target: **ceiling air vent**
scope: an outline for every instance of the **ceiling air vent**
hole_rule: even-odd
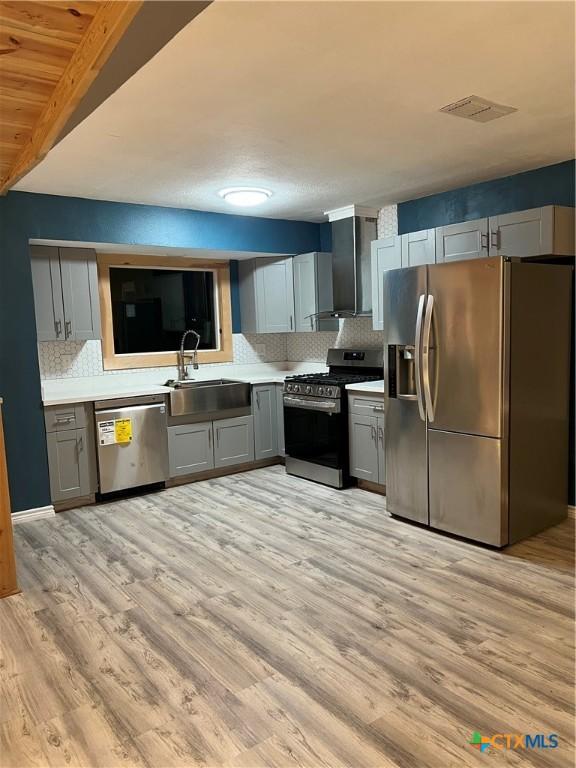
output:
[[[505,116],[516,111],[516,108],[499,104],[477,96],[473,95],[443,107],[439,111],[445,113],[483,123]]]

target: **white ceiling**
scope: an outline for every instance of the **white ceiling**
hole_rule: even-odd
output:
[[[574,3],[562,2],[215,2],[183,29],[170,43],[51,151],[47,158],[16,186],[19,190],[275,217],[320,220],[325,210],[352,203],[382,205],[561,161],[574,156]],[[518,108],[518,112],[484,125],[437,112],[441,106],[473,94]],[[216,196],[220,188],[237,185],[265,186],[275,192],[270,201],[253,209],[235,209]]]

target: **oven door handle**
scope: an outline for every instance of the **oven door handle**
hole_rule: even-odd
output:
[[[302,408],[312,410],[336,413],[340,412],[340,402],[335,400],[333,401],[313,401],[288,395],[284,395],[283,402],[286,407]]]

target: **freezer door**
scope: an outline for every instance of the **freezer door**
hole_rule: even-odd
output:
[[[506,463],[503,459],[503,440],[434,430],[428,430],[429,450],[429,467],[430,523],[431,527],[494,546],[505,546],[508,542],[508,520],[506,502],[506,495],[503,491],[507,484]]]
[[[392,514],[417,522],[425,524],[429,523],[428,507],[427,451],[426,424],[420,417],[415,403],[390,398],[385,406],[385,442],[386,488],[387,510]]]
[[[386,466],[387,508],[392,514],[422,523],[428,523],[428,496],[426,425],[424,410],[420,413],[415,379],[419,376],[416,364],[418,353],[416,349],[417,317],[422,318],[422,311],[426,295],[426,266],[389,271],[384,274],[383,321],[385,343],[384,354],[385,382],[385,444]],[[392,368],[392,362],[397,366],[396,374]]]
[[[500,257],[433,265],[428,268],[428,293],[423,334],[423,385],[428,407],[429,428],[498,438],[502,436],[503,380],[503,298],[504,264]],[[428,363],[425,355],[429,346]]]

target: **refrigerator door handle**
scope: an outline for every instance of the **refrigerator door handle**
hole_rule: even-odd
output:
[[[424,306],[426,297],[423,293],[419,298],[417,313],[416,324],[415,353],[414,368],[416,391],[416,396],[420,417],[422,421],[426,420],[424,404],[424,399],[422,391],[422,383],[421,374],[422,362],[421,358],[422,354],[422,326],[424,311]]]
[[[428,295],[424,321],[423,333],[422,356],[423,379],[424,395],[429,423],[434,421],[434,408],[430,380],[430,343],[432,324],[432,319],[434,304],[434,296]]]

